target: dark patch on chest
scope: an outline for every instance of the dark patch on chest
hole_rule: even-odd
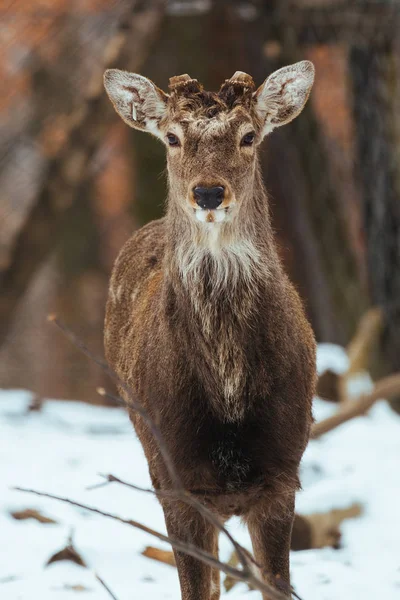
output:
[[[240,489],[247,484],[252,483],[263,474],[258,461],[257,443],[262,433],[258,424],[252,420],[238,423],[227,423],[214,419],[206,421],[200,433],[200,437],[206,456],[213,468],[218,485],[225,489],[230,490]]]

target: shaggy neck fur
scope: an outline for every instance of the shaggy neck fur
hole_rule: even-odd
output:
[[[207,225],[194,220],[170,196],[167,214],[168,245],[166,254],[167,280],[179,300],[189,312],[188,326],[195,328],[196,342],[202,351],[197,353],[199,370],[207,371],[202,378],[210,388],[210,398],[214,408],[223,420],[234,421],[240,420],[246,412],[246,407],[241,397],[246,381],[246,361],[243,340],[248,338],[248,329],[256,317],[259,298],[279,264],[273,242],[266,195],[258,168],[257,167],[252,194],[241,200],[240,208],[232,221]]]
[[[219,295],[235,291],[240,285],[252,289],[257,279],[266,280],[270,273],[270,263],[275,257],[266,193],[257,165],[253,184],[246,198],[241,199],[239,209],[231,220],[220,223],[202,223],[196,220],[182,208],[178,202],[170,195],[167,214],[168,232],[168,271],[175,284],[182,285],[194,300],[203,287],[209,299],[215,301]]]

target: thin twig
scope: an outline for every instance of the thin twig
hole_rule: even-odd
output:
[[[58,319],[56,315],[52,314],[48,316],[48,320],[56,325],[64,334],[78,349],[103,370],[127,395],[129,399],[129,403],[125,402],[128,408],[132,409],[138,413],[143,419],[152,433],[156,441],[163,440],[162,435],[156,424],[135,396],[133,391],[109,366],[105,361],[95,356],[87,347],[67,326]],[[183,488],[178,474],[168,451],[164,443],[160,443],[159,447],[175,489],[179,489]],[[120,402],[117,397],[110,395],[116,402]]]
[[[123,480],[111,474],[98,474],[106,480],[106,481],[85,488],[91,490],[113,483],[117,483],[140,492],[152,494],[160,498],[166,498],[178,500],[186,503],[195,508],[206,518],[211,521],[210,516],[214,525],[222,532],[226,535],[231,542],[240,561],[244,567],[242,571],[243,575],[247,574],[251,576],[251,570],[247,573],[239,554],[243,552],[247,557],[261,572],[263,568],[246,549],[237,542],[219,520],[202,504],[194,497],[190,494],[181,495],[180,491],[172,490],[155,490],[151,488],[146,488]],[[292,588],[291,593],[299,600],[301,599]]]
[[[95,577],[108,593],[112,600],[118,600],[116,596],[115,595],[104,581],[98,574],[99,573],[94,572],[94,575]]]
[[[240,580],[249,582],[260,590],[268,593],[271,598],[286,598],[272,586],[259,580],[254,574],[251,567],[251,563],[259,567],[253,556],[237,542],[217,517],[202,503],[184,489],[161,432],[157,425],[137,398],[134,392],[115,372],[105,361],[95,356],[79,338],[63,323],[54,315],[49,315],[48,320],[54,323],[74,345],[90,359],[94,361],[127,395],[129,403],[101,388],[97,390],[100,394],[114,400],[117,404],[122,404],[137,412],[148,426],[161,453],[172,481],[172,489],[181,500],[196,508],[206,520],[215,526],[220,531],[224,533],[232,544],[243,568],[240,572]],[[194,556],[199,559],[202,554],[205,563],[211,557],[214,562],[214,567],[226,572],[221,566],[228,567],[219,561],[215,564],[215,557],[197,547],[198,553]],[[184,543],[174,539],[170,544],[178,550],[177,544],[183,544],[188,548],[196,548],[192,545]],[[142,524],[135,522],[129,524],[136,523],[137,528],[143,528]],[[180,550],[189,554],[189,550]],[[153,535],[158,533],[153,531]],[[165,541],[170,541],[167,537]],[[68,501],[66,498],[61,500]]]
[[[184,489],[160,430],[141,403],[135,397],[132,389],[123,382],[113,369],[111,369],[107,363],[93,354],[82,341],[63,323],[54,315],[49,315],[48,320],[56,325],[68,338],[71,342],[89,358],[93,361],[124,390],[129,399],[129,403],[125,402],[121,398],[109,393],[103,388],[96,389],[100,395],[108,397],[118,404],[124,403],[128,408],[135,410],[143,419],[149,427],[166,464],[167,469],[172,480],[172,487],[180,496],[183,501],[196,508],[202,515],[207,520],[226,536],[232,544],[245,571],[249,573],[251,572],[250,562],[259,567],[255,560],[232,536],[226,528],[217,517],[198,500],[192,496]]]
[[[225,573],[240,581],[249,582],[260,591],[270,596],[272,600],[287,600],[287,596],[271,586],[261,581],[251,573],[249,575],[240,570],[220,561],[211,554],[192,544],[163,534],[137,521],[129,519],[125,519],[114,514],[75,501],[71,499],[32,489],[17,487],[12,489],[22,492],[31,493],[41,497],[50,498],[88,511],[111,519],[138,529],[155,537],[160,540],[169,544],[177,550],[200,560],[204,563]]]
[[[257,568],[262,569],[262,566],[249,554],[247,550],[236,541],[218,518],[205,506],[196,498],[188,492],[183,493],[179,490],[155,490],[151,488],[145,488],[121,479],[111,474],[100,474],[106,481],[86,489],[94,489],[112,483],[118,483],[122,485],[141,492],[154,495],[159,498],[174,499],[185,503],[197,509],[200,514],[226,536],[232,544],[244,568],[243,572],[246,573],[246,564],[246,559],[250,560]]]
[[[226,536],[233,546],[244,569],[244,571],[250,573],[250,562],[254,564],[257,568],[262,568],[256,561],[233,537],[228,530],[213,512],[208,509],[205,505],[189,492],[183,488],[173,488],[170,490],[157,490],[142,488],[133,484],[124,481],[114,476],[104,476],[113,478],[108,479],[109,483],[116,482],[142,492],[151,493],[163,498],[167,498],[179,500],[195,508],[209,523],[213,525]],[[101,394],[113,399],[114,395],[110,394],[101,387]],[[156,437],[156,440],[159,446],[163,444],[163,440]]]

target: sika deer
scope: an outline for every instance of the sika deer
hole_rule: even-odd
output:
[[[275,71],[256,91],[251,76],[239,71],[222,85],[218,93],[209,92],[187,75],[170,78],[170,94],[164,93],[145,77],[113,69],[105,73],[105,88],[117,112],[129,126],[154,134],[166,144],[169,186],[166,216],[138,230],[123,248],[115,264],[111,280],[105,325],[106,358],[124,381],[133,388],[152,417],[156,419],[185,488],[198,495],[223,521],[233,515],[241,515],[248,525],[257,561],[264,567],[267,579],[275,586],[277,579],[289,584],[289,552],[295,492],[299,485],[298,466],[309,437],[312,398],[315,384],[315,341],[297,294],[283,270],[273,238],[266,193],[260,173],[257,150],[265,135],[299,115],[307,99],[315,77],[312,63],[305,61]],[[211,552],[218,553],[217,531],[192,508],[162,500],[168,534],[190,541]],[[218,600],[220,575],[189,556],[175,552],[183,600]],[[130,415],[144,449],[155,489],[172,487],[170,478],[154,439],[139,416]]]

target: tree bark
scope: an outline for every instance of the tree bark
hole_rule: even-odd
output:
[[[158,30],[164,11],[164,0],[153,0],[148,2],[123,2],[117,14],[117,21],[110,25],[113,35],[107,39],[106,47],[99,50],[99,61],[95,74],[91,79],[77,106],[73,107],[72,114],[68,115],[69,125],[62,148],[42,169],[45,174],[41,188],[33,199],[27,216],[19,232],[9,256],[3,263],[0,273],[0,346],[4,341],[12,323],[12,316],[21,298],[25,292],[36,270],[54,247],[68,212],[80,196],[79,190],[86,184],[90,173],[90,162],[110,125],[116,117],[102,87],[102,75],[105,67],[114,66],[135,70],[139,68],[143,62]],[[68,88],[69,82],[67,76],[63,87]],[[68,56],[62,59],[68,63]],[[72,70],[71,77],[75,74]]]
[[[400,23],[400,8],[397,3],[390,0],[378,2],[362,0],[354,0],[350,2],[346,0],[289,0],[290,18],[290,26],[295,30],[295,34],[299,44],[335,44],[339,42],[364,44],[370,40],[378,41],[392,37],[399,31]]]
[[[370,291],[373,304],[381,308],[383,316],[381,374],[400,370],[400,167],[398,149],[400,141],[400,126],[398,118],[399,102],[399,66],[395,61],[394,39],[388,39],[384,44],[364,46],[353,46],[350,55],[350,70],[352,78],[354,102],[354,116],[357,126],[358,171],[362,189],[362,205]]]
[[[310,99],[300,117],[287,126],[273,133],[268,141],[267,176],[274,200],[273,207],[279,226],[285,228],[295,252],[297,268],[295,281],[306,301],[306,306],[318,340],[345,344],[351,337],[368,302],[366,291],[363,287],[355,255],[351,246],[339,199],[339,191],[335,183],[335,174],[326,147],[323,129]],[[274,3],[266,14],[269,20],[270,41],[277,40],[276,53],[269,58],[268,72],[305,58],[305,49],[296,22],[296,12],[305,11],[304,2]],[[309,1],[306,6],[312,6],[315,2]]]

